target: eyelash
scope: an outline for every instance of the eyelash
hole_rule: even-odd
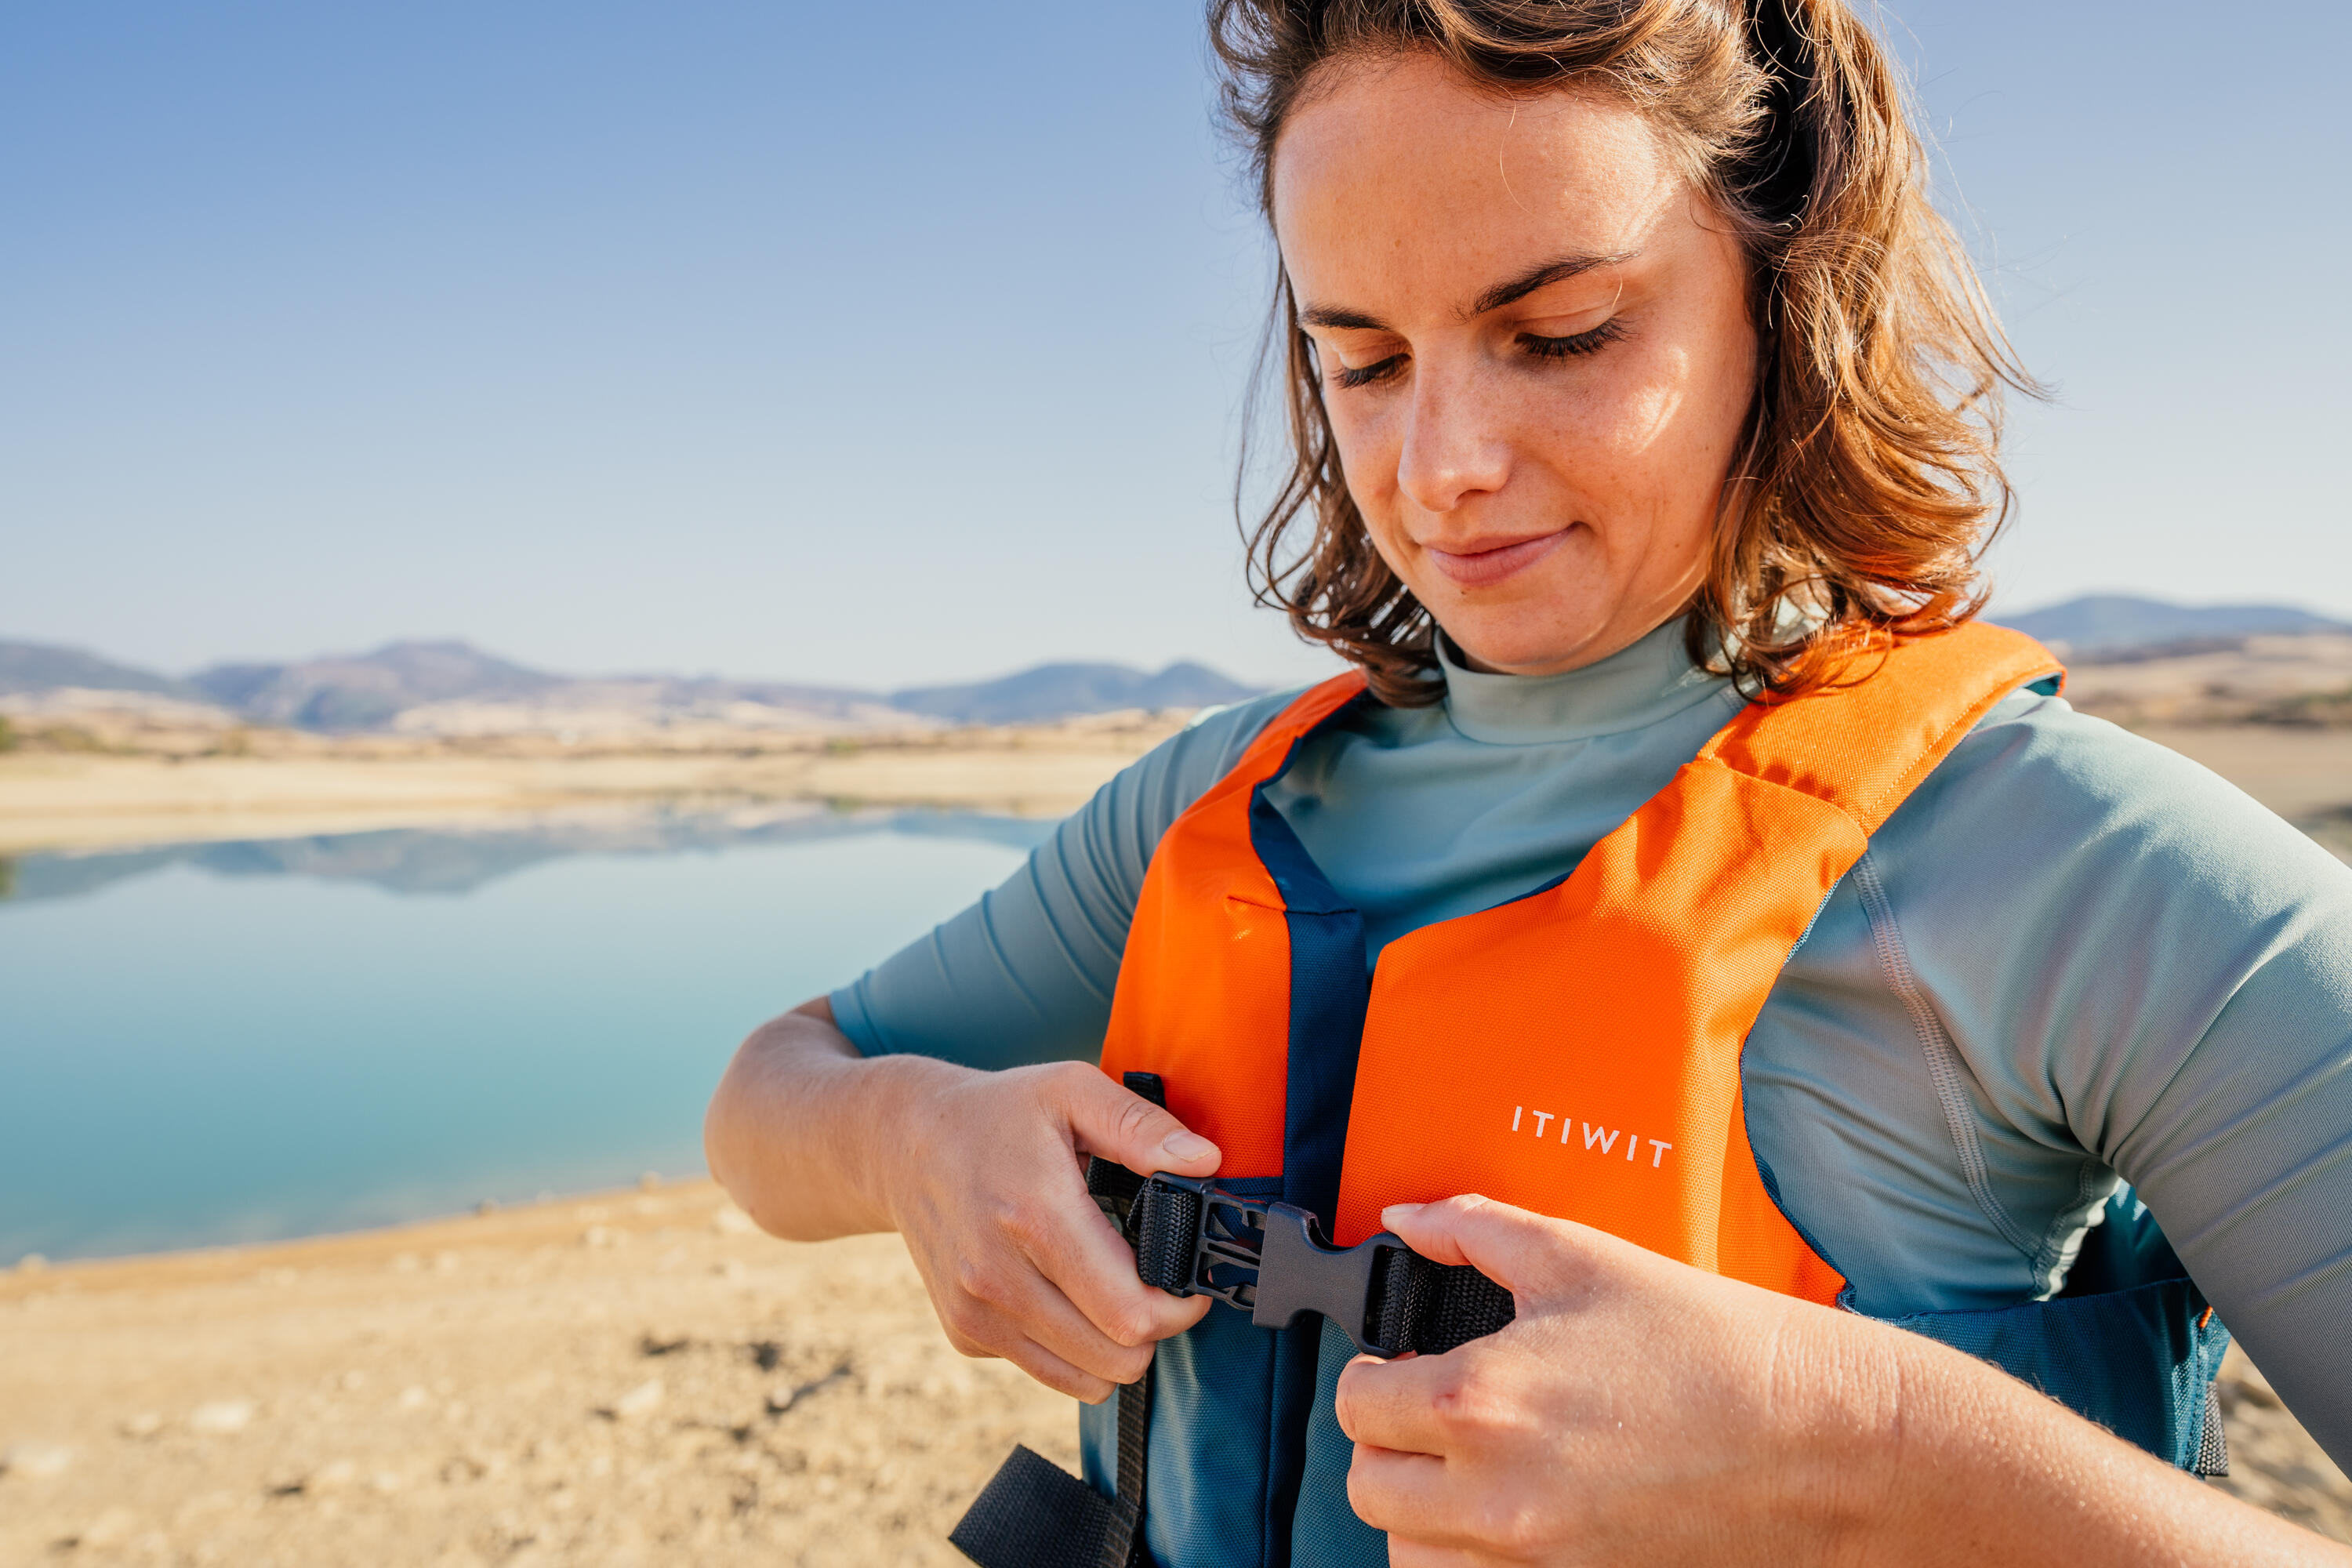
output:
[[[1540,337],[1522,333],[1515,340],[1533,356],[1541,359],[1554,359],[1590,354],[1622,338],[1625,330],[1615,317],[1583,332],[1563,337]]]
[[[1540,360],[1553,360],[1591,354],[1624,337],[1624,329],[1614,317],[1583,332],[1563,337],[1544,337],[1522,333],[1514,340],[1530,357]],[[1368,366],[1338,369],[1332,380],[1343,390],[1375,384],[1394,376],[1408,356],[1397,353]]]

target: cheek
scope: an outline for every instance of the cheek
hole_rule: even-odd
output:
[[[1643,517],[1654,524],[1708,524],[1746,405],[1745,387],[1724,388],[1724,370],[1680,343],[1662,343],[1625,356],[1555,399],[1545,439],[1564,476],[1609,512],[1628,521]]]
[[[1358,396],[1327,400],[1326,414],[1349,493],[1369,515],[1380,500],[1394,492],[1400,446],[1400,426],[1371,400]]]

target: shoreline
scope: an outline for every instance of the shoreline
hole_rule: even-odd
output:
[[[703,1201],[724,1207],[730,1201],[707,1174],[665,1178],[647,1175],[633,1186],[603,1188],[509,1204],[487,1200],[474,1207],[344,1230],[323,1231],[266,1240],[217,1243],[83,1257],[29,1254],[0,1268],[0,1306],[49,1290],[112,1290],[210,1282],[285,1264],[340,1265],[409,1252],[430,1252],[458,1245],[533,1243],[566,1234],[583,1205],[611,1210],[616,1205],[639,1218],[670,1213],[679,1205]]]
[[[1076,808],[1114,773],[1181,726],[1174,718],[1131,715],[1115,721],[861,740],[770,749],[601,752],[584,755],[452,747],[376,755],[362,750],[247,756],[20,752],[0,755],[0,855],[23,855],[494,823],[541,814],[601,808],[708,808],[807,800],[867,806],[960,808],[1020,816],[1058,816]]]
[[[279,754],[173,756],[159,753],[22,752],[0,754],[0,857],[314,837],[405,828],[496,826],[541,816],[607,811],[712,810],[807,802],[848,807],[955,809],[1042,819],[1074,811],[1118,771],[1181,727],[1175,716],[1128,715],[1055,726],[959,731],[740,749],[600,751],[571,755],[555,747],[422,746],[390,752],[362,743]],[[2300,827],[2352,822],[2352,730],[2250,724],[2145,724],[2137,732],[2214,771]]]

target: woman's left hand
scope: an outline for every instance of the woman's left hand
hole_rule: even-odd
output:
[[[1473,1265],[1514,1292],[1517,1318],[1507,1329],[1442,1356],[1353,1362],[1338,1383],[1337,1416],[1357,1447],[1348,1490],[1358,1515],[1389,1534],[1396,1566],[1491,1560],[1552,1563],[1821,1562],[1834,1556],[1841,1521],[1873,1507],[1875,1467],[1849,1465],[1890,1415],[1888,1365],[1839,1353],[1805,1319],[1838,1315],[1667,1259],[1599,1231],[1471,1196],[1387,1210],[1383,1220],[1417,1251],[1438,1262]]]
[[[1387,1533],[1395,1568],[1478,1563],[1700,1564],[1711,1568],[1795,1563],[2044,1563],[2077,1568],[2200,1562],[2346,1568],[2352,1552],[2212,1489],[2120,1440],[1995,1368],[1907,1331],[1704,1272],[1590,1228],[1471,1196],[1388,1209],[1384,1221],[1418,1252],[1439,1262],[1473,1265],[1514,1292],[1517,1317],[1507,1329],[1442,1355],[1352,1362],[1338,1383],[1337,1416],[1357,1446],[1348,1491],[1359,1516]]]

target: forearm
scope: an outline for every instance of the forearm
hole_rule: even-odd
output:
[[[888,1196],[887,1161],[907,1158],[906,1140],[889,1130],[904,1126],[909,1102],[926,1083],[970,1070],[915,1056],[866,1059],[834,1024],[829,1005],[821,998],[760,1026],[740,1046],[713,1097],[705,1123],[706,1159],[713,1174],[753,1220],[772,1235],[803,1241],[897,1228]]]
[[[2014,1378],[1945,1347],[1905,1334],[1887,1348],[1899,1380],[1888,1423],[1856,1466],[1872,1479],[1878,1504],[1849,1515],[1852,1562],[1873,1563],[2047,1563],[2070,1568],[2221,1562],[2252,1565],[2352,1564],[2352,1552],[2231,1498],[2099,1429]]]

